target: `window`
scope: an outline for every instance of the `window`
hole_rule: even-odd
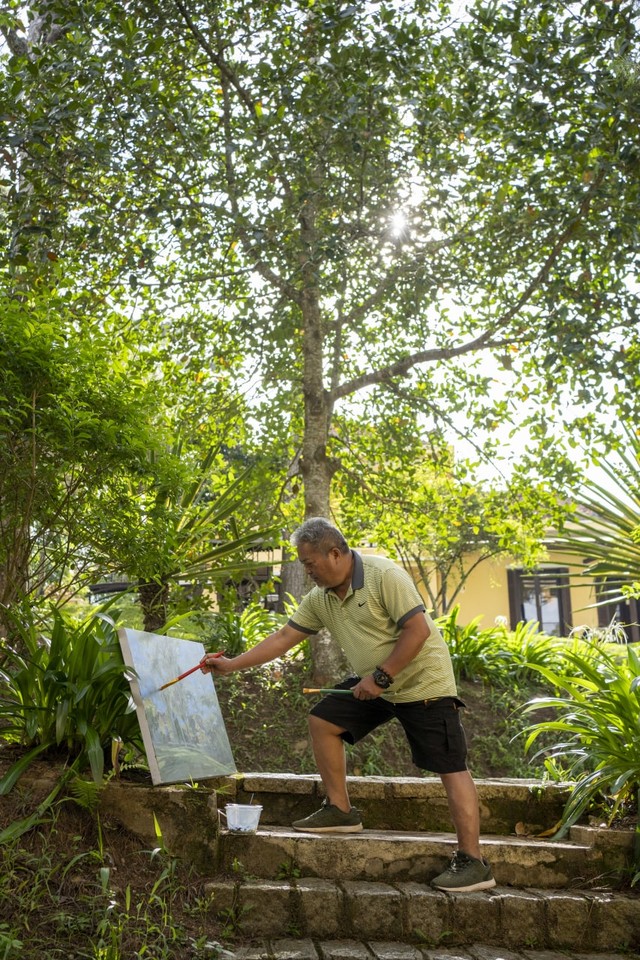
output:
[[[542,632],[557,636],[567,636],[572,628],[572,619],[567,567],[546,567],[530,571],[519,569],[508,569],[508,582],[511,628],[514,629],[519,621],[537,621]]]
[[[640,641],[640,628],[639,624],[640,618],[639,602],[633,598],[627,599],[621,596],[620,589],[622,583],[604,578],[599,580],[596,585],[596,594],[598,602],[598,627],[605,628],[615,621],[623,626],[628,643]]]

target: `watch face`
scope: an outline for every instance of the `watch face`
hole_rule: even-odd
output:
[[[382,670],[376,669],[373,673],[373,678],[376,685],[384,689],[388,688],[390,686],[390,682],[389,678]]]

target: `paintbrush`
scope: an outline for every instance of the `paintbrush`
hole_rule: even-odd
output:
[[[338,694],[353,695],[353,689],[329,688],[303,688],[303,694]]]
[[[201,668],[203,662],[199,662],[198,664],[169,681],[158,688],[159,692],[167,688],[185,678]],[[219,657],[223,655],[223,651],[212,654],[208,654],[208,656]]]

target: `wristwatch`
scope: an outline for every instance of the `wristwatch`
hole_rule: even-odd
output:
[[[394,680],[389,674],[377,665],[372,674],[375,684],[382,689],[388,689],[393,684]]]

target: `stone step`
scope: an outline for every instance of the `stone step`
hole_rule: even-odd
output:
[[[471,894],[446,894],[416,882],[378,883],[355,881],[332,881],[315,877],[274,880],[247,878],[213,880],[206,884],[206,892],[212,896],[212,908],[228,939],[288,938],[295,941],[383,941],[416,945],[421,949],[441,948],[437,957],[461,957],[456,947],[483,944],[500,947],[500,957],[507,960],[510,950],[545,951],[632,951],[640,948],[640,901],[637,896],[607,891],[553,891],[529,888],[519,890],[503,887]]]
[[[531,950],[527,948],[515,951],[479,943],[453,949],[415,945],[390,941],[377,941],[290,939],[262,940],[256,943],[234,947],[233,952],[234,960],[559,960],[558,952],[554,950]],[[563,951],[561,960],[632,960],[629,954],[596,952],[580,953]]]
[[[414,881],[426,883],[445,868],[457,846],[455,834],[367,830],[353,834],[319,834],[303,833],[284,827],[259,827],[256,833],[231,832],[225,829],[220,831],[217,868],[229,873],[240,864],[245,874],[272,880],[280,875],[316,877],[329,880],[372,881]],[[483,835],[482,840],[484,854],[491,864],[497,884],[516,887],[531,886],[547,889],[563,889],[590,882],[614,868],[611,856],[598,847],[570,840],[564,841]],[[625,849],[615,848],[623,858],[618,867],[624,866]]]
[[[452,826],[445,792],[439,777],[347,777],[351,803],[361,809],[367,827],[380,830],[450,831]],[[511,835],[519,827],[530,833],[539,833],[553,828],[558,822],[570,793],[570,785],[559,783],[542,783],[538,780],[512,779],[490,780],[476,780],[482,833]],[[294,820],[305,817],[317,809],[324,797],[322,784],[318,775],[243,773],[221,780],[219,784],[219,806],[223,808],[225,802],[261,804],[263,810],[261,822],[267,825],[288,825]]]

